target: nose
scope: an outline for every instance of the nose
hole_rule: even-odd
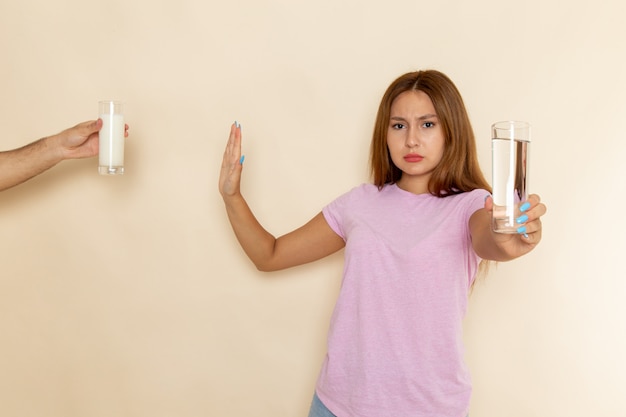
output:
[[[419,147],[420,145],[419,135],[418,134],[417,129],[412,128],[408,128],[407,130],[407,134],[405,142],[406,146],[409,148]]]

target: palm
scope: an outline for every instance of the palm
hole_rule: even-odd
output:
[[[233,125],[231,128],[229,139],[224,154],[221,169],[219,183],[219,187],[220,193],[224,196],[231,196],[239,193],[242,167],[240,162],[241,152],[241,129]]]

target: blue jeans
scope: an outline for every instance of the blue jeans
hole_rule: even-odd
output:
[[[325,405],[321,402],[316,393],[315,393],[312,401],[311,406],[308,417],[337,417],[333,413],[328,410]]]

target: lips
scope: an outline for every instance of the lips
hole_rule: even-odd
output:
[[[424,157],[418,154],[414,154],[412,153],[404,156],[404,160],[411,163],[419,162],[423,160],[424,158]]]

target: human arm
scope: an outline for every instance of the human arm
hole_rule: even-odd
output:
[[[476,253],[483,259],[497,261],[508,261],[524,255],[534,249],[541,240],[542,236],[542,227],[541,218],[546,212],[546,206],[541,202],[539,195],[531,195],[527,201],[530,207],[523,214],[528,218],[519,224],[523,233],[515,234],[506,234],[493,232],[491,225],[493,202],[491,196],[486,199],[484,208],[477,210],[471,217],[469,223],[473,247]]]
[[[343,239],[334,232],[320,213],[303,226],[291,232],[277,238],[263,228],[254,215],[241,193],[240,188],[241,175],[243,167],[241,157],[241,129],[238,125],[232,124],[229,139],[224,153],[219,182],[219,190],[224,202],[227,214],[235,235],[244,251],[259,270],[264,271],[273,271],[287,268],[318,260],[339,250],[345,245]]]
[[[98,154],[99,148],[98,133],[102,126],[102,119],[81,123],[57,134],[43,138],[20,148],[0,153],[0,191],[22,183],[54,166],[63,160],[93,157]],[[125,125],[125,136],[128,136],[128,126]]]

